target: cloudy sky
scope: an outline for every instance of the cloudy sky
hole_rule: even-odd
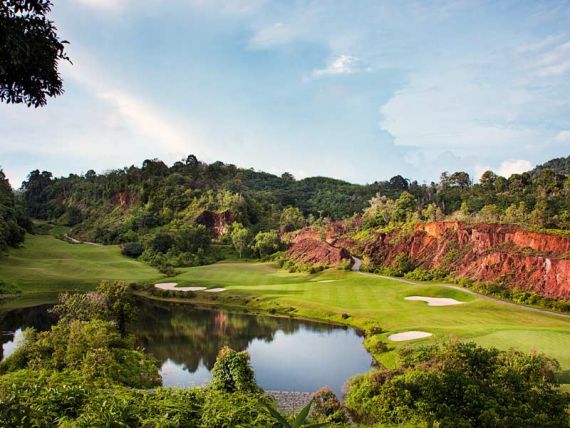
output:
[[[362,183],[386,179],[397,174],[422,181],[436,180],[442,171],[466,170],[475,177],[488,168],[505,175],[528,169],[551,158],[570,155],[570,1],[415,1],[153,0],[56,0],[52,16],[62,37],[70,42],[69,53],[74,64],[61,66],[67,92],[40,109],[0,104],[0,163],[16,188],[31,169],[46,169],[58,175],[126,166],[157,157],[171,163],[192,153],[205,162],[220,161],[280,174],[287,170],[299,178],[320,174]]]

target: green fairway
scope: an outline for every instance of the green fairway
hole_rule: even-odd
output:
[[[255,296],[250,306],[268,307],[277,306],[297,308],[294,315],[343,322],[362,327],[371,322],[379,324],[386,332],[385,337],[392,333],[413,330],[432,332],[434,337],[453,336],[470,339],[485,345],[506,348],[514,347],[527,351],[535,349],[557,358],[565,370],[570,369],[570,319],[526,311],[518,307],[482,299],[461,291],[430,284],[413,286],[367,274],[330,270],[317,274],[292,274],[277,269],[266,263],[219,263],[213,265],[184,269],[184,273],[175,278],[169,279],[182,285],[192,285],[212,287],[224,287],[228,290],[216,296],[217,303],[230,304],[233,296]],[[460,305],[437,307],[428,306],[425,302],[405,301],[404,297],[413,295],[453,298],[466,303]],[[425,342],[433,339],[423,339],[415,342]],[[407,342],[399,342],[392,345],[399,346]],[[343,314],[351,316],[343,321]]]
[[[85,290],[94,287],[100,280],[124,280],[130,282],[144,282],[153,281],[163,277],[156,269],[121,255],[119,246],[103,246],[88,244],[71,244],[55,238],[49,235],[28,235],[24,244],[21,248],[11,250],[8,256],[0,258],[0,278],[16,285],[25,293],[48,292],[55,292],[64,290],[77,289]]]

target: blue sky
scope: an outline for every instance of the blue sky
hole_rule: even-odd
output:
[[[52,16],[63,38],[70,41],[69,52],[74,65],[62,65],[66,93],[41,109],[0,104],[0,163],[16,188],[31,169],[49,170],[59,175],[127,166],[155,156],[171,163],[191,153],[208,162],[216,160],[279,174],[287,170],[298,177],[326,175],[361,183],[387,179],[396,174],[421,181],[437,180],[442,171],[465,170],[475,177],[488,168],[504,175],[528,169],[551,158],[570,155],[570,1],[421,1],[137,0],[56,0]]]

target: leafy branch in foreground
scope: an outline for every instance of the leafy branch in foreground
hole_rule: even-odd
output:
[[[288,421],[286,417],[280,414],[277,410],[270,406],[266,404],[265,405],[271,415],[283,428],[302,428],[300,427],[310,428],[325,427],[329,423],[323,423],[305,424],[307,418],[309,414],[313,400],[311,400],[300,412],[295,419],[291,422]]]

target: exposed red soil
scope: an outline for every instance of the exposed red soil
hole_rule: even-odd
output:
[[[287,252],[287,255],[299,262],[308,264],[337,265],[346,260],[351,260],[350,254],[346,249],[335,247],[317,237],[316,239],[311,236],[296,240]]]
[[[122,191],[117,193],[113,197],[113,203],[122,207],[123,208],[128,208],[133,205],[136,205],[140,203],[140,193],[133,193],[126,191]]]
[[[493,282],[502,281],[511,286],[532,291],[545,296],[557,298],[570,298],[570,260],[566,258],[570,252],[570,238],[525,231],[516,226],[487,224],[469,225],[457,222],[435,222],[417,225],[411,236],[400,236],[396,233],[390,234],[379,234],[370,242],[365,245],[362,251],[374,264],[391,265],[399,254],[405,254],[417,265],[425,269],[444,267],[457,276],[485,282]]]
[[[229,211],[218,213],[206,210],[205,209],[195,220],[196,224],[201,224],[207,227],[211,232],[214,238],[217,239],[226,234],[230,225],[235,221],[233,214]]]

